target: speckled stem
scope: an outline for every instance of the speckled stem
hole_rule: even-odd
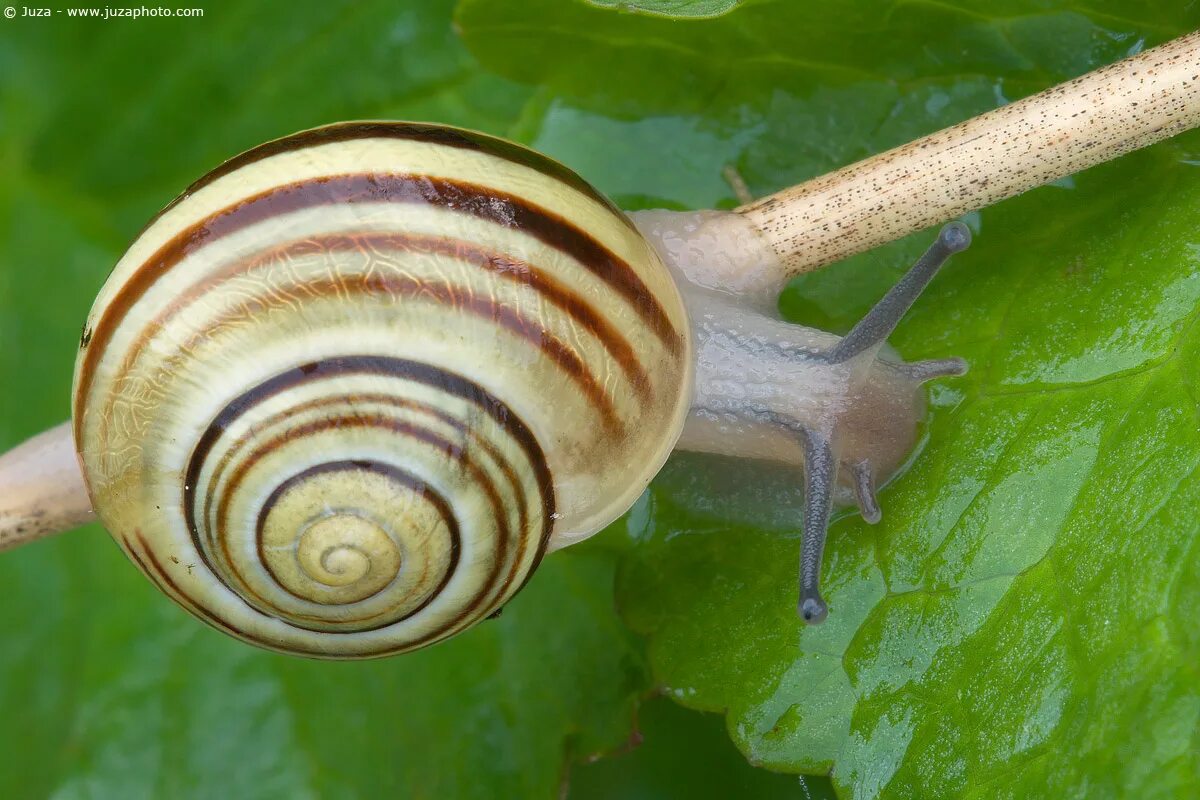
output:
[[[765,235],[791,275],[807,271],[983,207],[1169,137],[1200,124],[1200,34],[1196,32],[934,134],[739,208],[738,212]]]
[[[0,457],[0,551],[7,550],[53,534],[71,529],[91,521],[94,517],[72,441],[69,423],[64,423],[31,439]]]

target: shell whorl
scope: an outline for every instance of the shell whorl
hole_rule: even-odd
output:
[[[624,512],[667,456],[681,428],[691,380],[689,329],[678,293],[657,257],[620,213],[564,167],[515,145],[457,129],[399,123],[346,123],[270,142],[226,163],[193,185],[144,229],[105,284],[85,328],[75,377],[75,438],[96,511],[125,551],[166,594],[215,627],[264,647],[322,657],[368,657],[409,650],[446,638],[497,611],[526,581],[545,551],[582,539]]]

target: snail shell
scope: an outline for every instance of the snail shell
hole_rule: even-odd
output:
[[[345,123],[304,132],[251,149],[200,179],[147,225],[112,272],[87,320],[75,373],[74,434],[94,508],[117,542],[148,577],[188,611],[227,633],[271,649],[320,657],[370,657],[406,651],[449,637],[495,612],[519,590],[545,552],[586,537],[622,514],[659,469],[679,435],[688,405],[692,356],[685,308],[665,266],[625,216],[568,169],[519,145],[450,127],[399,123]]]

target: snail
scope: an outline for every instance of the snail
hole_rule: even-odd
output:
[[[320,658],[365,658],[405,652],[443,640],[499,612],[530,578],[544,555],[587,538],[626,512],[675,447],[775,461],[804,469],[799,611],[806,623],[819,624],[829,611],[818,586],[831,507],[855,504],[869,523],[881,518],[876,492],[910,455],[924,411],[923,382],[965,372],[961,359],[905,362],[885,340],[943,263],[970,243],[969,227],[950,221],[909,271],[845,337],[785,323],[770,308],[785,279],[1162,139],[1200,122],[1198,37],[1194,34],[848,168],[730,211],[623,213],[568,168],[521,145],[436,123],[357,122],[333,124],[266,143],[231,159],[195,182],[147,224],[108,277],[82,330],[70,421],[0,457],[0,546],[9,547],[98,518],[133,562],[171,599],[218,630],[269,649]]]

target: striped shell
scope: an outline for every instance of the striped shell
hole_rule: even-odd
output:
[[[406,651],[446,638],[499,610],[527,580],[544,552],[586,538],[624,512],[664,461],[681,430],[691,382],[691,347],[683,305],[666,269],[625,216],[566,168],[515,144],[450,127],[396,123],[347,123],[296,134],[239,155],[199,180],[144,228],[110,276],[86,323],[75,376],[74,434],[96,512],[132,560],[169,596],[212,626],[266,648],[321,657],[368,657]]]

